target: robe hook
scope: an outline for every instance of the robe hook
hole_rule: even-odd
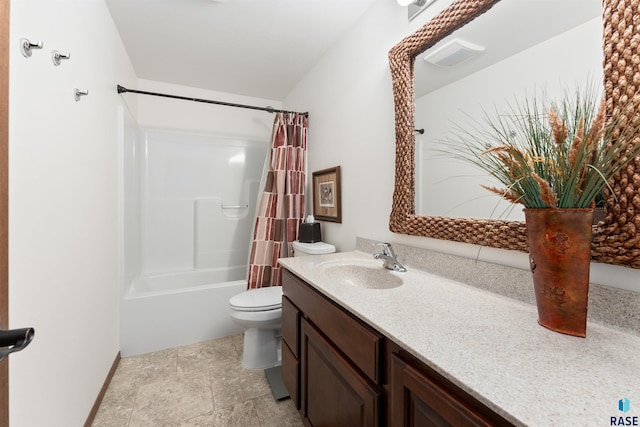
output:
[[[31,57],[32,51],[32,49],[42,49],[43,47],[43,43],[42,41],[38,41],[34,43],[25,38],[21,38],[20,41],[20,48],[23,56],[29,58],[27,57]]]
[[[80,101],[81,97],[81,96],[85,96],[89,94],[89,92],[90,91],[86,90],[83,91],[77,88],[75,88],[74,91],[74,95],[76,102]]]
[[[70,54],[69,52],[65,53],[62,53],[56,50],[52,50],[52,61],[55,66],[59,66],[62,59],[70,59]]]

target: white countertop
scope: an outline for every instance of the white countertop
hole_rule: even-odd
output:
[[[392,289],[368,289],[331,280],[322,269],[322,263],[355,261],[366,264],[372,255],[357,252],[280,259],[280,263],[319,291],[386,336],[514,424],[532,426],[609,426],[611,417],[640,417],[640,337],[594,323],[587,324],[587,338],[572,337],[551,331],[537,324],[536,307],[438,276],[412,269],[405,273],[389,273],[403,277],[403,285]],[[624,397],[631,401],[631,410],[626,413],[618,412],[618,401]]]

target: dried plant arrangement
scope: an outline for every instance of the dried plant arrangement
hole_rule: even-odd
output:
[[[476,122],[470,130],[457,125],[451,135],[444,143],[448,154],[473,164],[496,178],[505,187],[482,186],[512,202],[521,204],[528,208],[588,208],[594,206],[594,200],[601,195],[609,180],[640,153],[640,145],[630,143],[639,130],[613,116],[607,117],[604,100],[599,102],[593,89],[578,90],[570,96],[567,92],[559,101],[551,101],[544,95],[508,103],[506,114],[485,115],[485,123]]]

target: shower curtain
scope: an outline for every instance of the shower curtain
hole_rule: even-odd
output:
[[[287,257],[291,254],[292,242],[297,239],[299,227],[304,215],[305,167],[307,124],[307,117],[301,114],[291,113],[277,113],[272,132],[270,162],[265,186],[258,209],[250,258],[247,289],[251,289],[281,285],[281,268],[277,262],[278,258]]]

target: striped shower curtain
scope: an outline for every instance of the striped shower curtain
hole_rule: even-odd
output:
[[[287,257],[291,254],[292,242],[297,239],[299,227],[304,215],[305,167],[307,124],[307,117],[301,114],[289,113],[277,113],[274,123],[272,134],[270,164],[265,186],[258,209],[251,252],[247,288],[251,289],[281,285],[281,269],[277,262],[278,258]]]

